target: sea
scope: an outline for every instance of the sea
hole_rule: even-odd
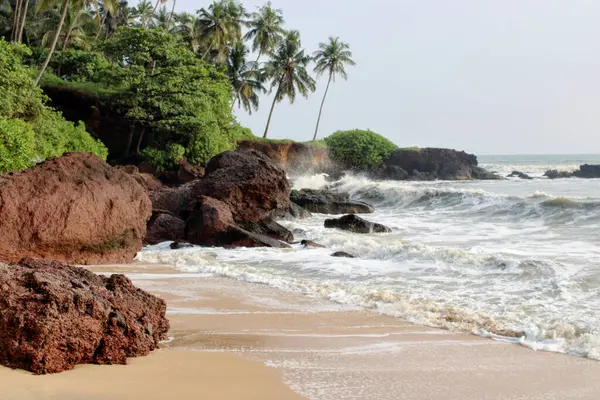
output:
[[[516,170],[530,175],[534,179],[509,178],[497,181],[436,181],[430,182],[374,181],[362,176],[347,176],[333,184],[323,175],[290,176],[294,189],[330,187],[349,193],[353,199],[370,203],[377,211],[362,217],[392,227],[392,233],[358,234],[323,227],[324,221],[331,215],[313,214],[311,218],[280,222],[294,233],[296,240],[311,239],[327,248],[304,249],[299,243],[291,249],[243,248],[231,250],[199,247],[174,251],[166,243],[145,248],[137,257],[140,262],[168,264],[184,272],[223,276],[323,298],[335,303],[363,307],[418,324],[474,334],[531,348],[600,360],[600,180],[574,178],[550,180],[542,176],[547,169],[574,170],[582,163],[600,164],[600,155],[496,155],[478,157],[479,166],[505,176]],[[357,258],[336,258],[329,255],[335,251],[346,251]]]

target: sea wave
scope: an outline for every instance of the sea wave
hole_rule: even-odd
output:
[[[510,174],[514,171],[517,171],[525,173],[535,178],[539,178],[543,177],[545,172],[549,170],[567,171],[571,172],[579,168],[579,165],[569,164],[543,164],[545,165],[537,164],[504,164],[482,163],[479,166],[491,172],[494,172],[502,176],[506,176]]]

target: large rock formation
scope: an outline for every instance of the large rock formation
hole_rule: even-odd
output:
[[[583,164],[576,170],[571,172],[567,171],[549,170],[545,172],[544,176],[550,179],[565,178],[569,178],[574,177],[583,178],[587,179],[600,178],[600,165]]]
[[[71,266],[55,261],[24,259],[20,263],[11,265],[0,263],[0,364],[13,368],[24,369],[38,374],[53,373],[71,369],[78,364],[125,364],[127,358],[146,355],[157,347],[160,340],[166,339],[169,323],[165,316],[166,302],[137,288],[124,275],[100,276],[78,267]]]
[[[238,142],[238,148],[242,149],[255,150],[264,154],[280,167],[292,174],[297,174],[315,173],[327,171],[332,167],[332,163],[329,158],[327,148],[316,148],[308,144],[298,143],[290,141],[272,142],[253,140],[243,140]]]
[[[342,193],[334,192],[327,190],[304,189],[300,190],[291,190],[291,201],[303,208],[315,213],[332,214],[343,214],[350,213],[354,214],[361,213],[371,213],[374,211],[373,207],[366,203],[355,201],[351,201],[348,193]]]
[[[279,247],[286,246],[277,240],[292,242],[294,236],[286,229],[272,220],[270,216],[275,210],[287,210],[291,209],[290,196],[290,189],[285,172],[263,154],[248,150],[224,152],[214,157],[206,166],[204,178],[192,182],[177,188],[168,188],[150,193],[154,209],[162,214],[166,213],[184,222],[185,228],[183,234],[180,229],[180,224],[172,224],[173,229],[160,235],[152,235],[153,242],[180,239],[186,240],[194,244],[216,246],[268,246]],[[152,233],[156,231],[153,224],[149,229]]]
[[[30,169],[0,176],[0,260],[17,261],[24,257],[29,257],[61,260],[81,264],[115,263],[130,262],[141,248],[147,222],[151,215],[151,204],[145,189],[129,175],[110,166],[96,156],[85,153],[70,153],[58,158],[50,159]]]
[[[324,223],[324,228],[336,228],[349,231],[356,233],[387,233],[391,232],[391,229],[381,224],[368,221],[353,214],[349,214],[336,219],[326,219]]]
[[[423,148],[421,149],[399,149],[395,151],[384,161],[379,169],[373,172],[373,176],[380,179],[403,180],[460,180],[483,179],[503,179],[501,177],[478,167],[476,156],[462,151],[440,148]]]

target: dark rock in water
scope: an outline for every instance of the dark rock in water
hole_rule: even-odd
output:
[[[325,220],[324,225],[327,228],[336,228],[357,233],[386,233],[391,232],[391,229],[381,224],[371,222],[363,219],[353,214],[348,215],[335,219],[329,219]]]
[[[142,241],[146,233],[146,223],[151,215],[151,204],[146,190],[129,175],[109,165],[99,158],[89,153],[67,153],[60,157],[49,159],[27,170],[0,175],[0,259],[15,262],[25,257],[52,259],[82,264],[122,263],[131,262],[142,246]]]
[[[533,178],[529,176],[529,175],[519,171],[513,171],[512,173],[507,176],[510,177],[517,177],[521,179],[528,180],[534,179]]]
[[[393,152],[388,158],[383,161],[382,166],[373,173],[373,177],[381,179],[404,180],[460,180],[483,179],[503,179],[497,175],[484,170],[477,166],[477,159],[474,155],[450,149],[436,148],[422,148],[418,149],[399,149]]]
[[[103,276],[95,274],[85,269],[71,266],[55,261],[24,259],[17,264],[0,264],[0,364],[12,368],[24,369],[37,374],[55,373],[71,369],[78,364],[125,364],[128,357],[142,356],[157,348],[160,340],[166,339],[169,327],[165,301],[135,287],[128,278],[122,275]]]
[[[356,257],[348,253],[341,251],[339,251],[332,254],[330,255],[333,257],[351,258],[356,258]]]
[[[285,209],[278,209],[274,210],[269,214],[271,219],[278,220],[287,220],[302,219],[311,217],[312,213],[309,211],[292,202],[291,201],[289,208]]]
[[[579,170],[575,171],[574,171],[573,175],[576,177],[583,178],[600,178],[600,165],[595,165],[585,164],[580,166]]]
[[[573,173],[572,172],[553,170],[549,170],[545,172],[544,176],[548,177],[549,179],[568,178],[572,177]]]
[[[326,247],[322,245],[317,243],[310,240],[302,240],[301,243],[301,245],[305,246],[307,248],[323,248]]]
[[[237,225],[243,229],[250,232],[257,234],[264,235],[275,239],[284,241],[290,243],[294,240],[293,234],[287,229],[281,225],[269,218],[261,221],[255,222],[251,221],[243,222],[238,222]]]
[[[177,240],[170,244],[170,248],[175,250],[179,249],[195,247],[194,245],[188,242],[181,240]]]
[[[292,190],[291,195],[291,201],[299,206],[312,212],[325,214],[366,213],[371,213],[375,210],[368,204],[349,200],[349,193],[338,193],[327,190],[301,189],[303,190]]]
[[[472,179],[483,180],[504,180],[504,177],[493,172],[491,172],[480,167],[472,167],[471,175]]]
[[[263,247],[284,248],[288,248],[292,247],[288,244],[268,236],[253,233],[236,226],[232,226],[228,231],[224,237],[222,237],[222,243],[228,242],[231,244],[223,246],[228,248],[245,247]]]
[[[185,237],[185,229],[186,223],[178,217],[167,211],[159,210],[155,210],[147,226],[147,233],[145,241],[150,245],[157,244],[162,242],[176,240]]]

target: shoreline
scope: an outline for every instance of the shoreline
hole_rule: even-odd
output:
[[[0,399],[35,399],[36,390],[50,399],[113,399],[137,397],[164,398],[165,393],[178,399],[204,392],[207,399],[296,399],[300,398],[325,399],[423,399],[442,398],[451,400],[488,399],[596,399],[600,397],[600,383],[595,379],[600,373],[600,362],[556,353],[541,352],[464,333],[458,333],[416,325],[356,307],[346,306],[266,286],[223,278],[186,274],[167,266],[137,264],[93,267],[92,271],[101,273],[120,272],[129,275],[136,285],[167,300],[172,340],[150,356],[129,360],[129,366],[79,366],[73,371],[40,377],[0,367],[0,382],[11,382],[12,392],[2,391]]]

